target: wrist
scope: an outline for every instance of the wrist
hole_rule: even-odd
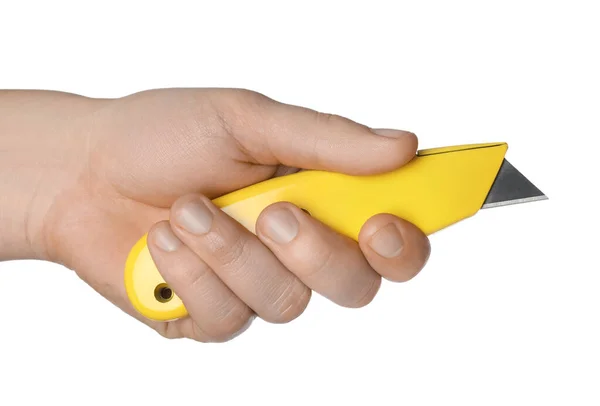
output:
[[[0,260],[23,259],[52,260],[47,241],[51,238],[47,225],[47,215],[59,196],[78,181],[87,164],[86,148],[89,144],[90,130],[90,116],[94,101],[85,97],[62,93],[43,91],[0,91]]]

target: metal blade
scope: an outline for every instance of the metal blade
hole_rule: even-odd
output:
[[[524,176],[511,164],[505,159],[504,159],[496,178],[487,196],[482,208],[489,208],[548,199],[548,197],[543,193]]]

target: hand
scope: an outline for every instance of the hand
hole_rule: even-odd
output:
[[[412,224],[387,214],[374,215],[364,226],[357,243],[333,231],[288,202],[269,206],[258,219],[255,236],[213,205],[211,199],[255,183],[302,169],[318,169],[354,174],[373,174],[400,168],[416,154],[417,138],[409,132],[372,129],[343,118],[277,102],[259,94],[243,90],[189,89],[151,90],[115,100],[95,100],[62,95],[82,107],[60,113],[77,117],[63,142],[71,146],[62,151],[67,167],[60,172],[60,188],[34,200],[45,210],[29,222],[40,225],[37,239],[31,241],[42,258],[66,265],[113,303],[168,338],[186,337],[205,342],[225,342],[245,330],[255,315],[271,323],[288,323],[305,310],[313,290],[344,307],[363,307],[372,301],[383,278],[400,282],[409,280],[422,269],[430,253],[428,238]],[[184,302],[190,317],[164,323],[146,320],[132,309],[123,287],[123,266],[129,251],[140,236],[149,231],[148,246],[160,273]]]

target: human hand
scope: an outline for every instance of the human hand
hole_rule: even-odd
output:
[[[172,89],[148,91],[113,100],[82,99],[82,110],[64,143],[78,145],[65,150],[68,169],[62,170],[60,185],[40,207],[46,208],[33,224],[40,223],[36,248],[43,258],[66,265],[111,302],[168,338],[186,337],[205,342],[225,342],[245,330],[255,315],[271,323],[288,323],[305,310],[313,291],[344,307],[362,307],[373,301],[383,277],[396,282],[408,281],[422,269],[430,253],[428,238],[412,224],[388,214],[375,215],[362,228],[358,243],[335,232],[290,203],[278,203],[266,208],[257,222],[255,236],[213,205],[210,199],[255,183],[302,169],[318,169],[357,175],[381,173],[401,167],[415,155],[418,141],[413,134],[401,131],[371,129],[338,116],[318,113],[308,109],[279,103],[255,92],[227,89]],[[123,268],[128,252],[139,237],[148,231],[148,248],[162,276],[184,302],[190,317],[168,322],[148,321],[133,310],[123,286]]]

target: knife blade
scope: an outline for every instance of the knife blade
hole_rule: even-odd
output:
[[[530,202],[541,200],[547,200],[548,198],[545,194],[530,181],[509,162],[505,158],[482,207],[483,209]]]

